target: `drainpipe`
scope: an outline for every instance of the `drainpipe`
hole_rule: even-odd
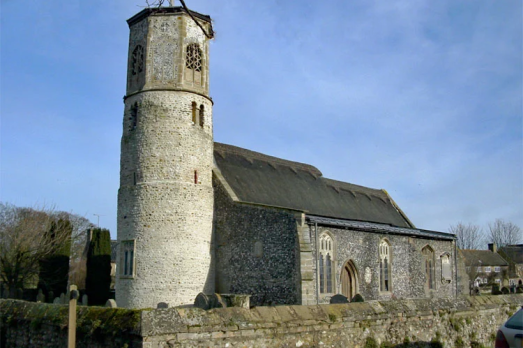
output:
[[[318,252],[319,254],[318,247],[318,239],[317,222],[314,223],[315,233],[315,248],[316,268],[316,272],[315,270],[316,278],[316,282],[315,286],[316,292],[316,301],[318,305],[319,303],[319,287],[318,283],[319,283],[318,279],[319,275],[318,276],[319,265]]]
[[[455,239],[454,242],[454,248],[455,272],[455,283],[456,295],[456,299],[457,299],[459,294],[458,283],[458,279],[457,268],[458,270],[457,263],[457,244]]]

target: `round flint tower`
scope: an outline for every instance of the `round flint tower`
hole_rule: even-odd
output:
[[[212,35],[211,17],[191,11],[192,17],[181,7],[144,9],[129,20],[130,33],[127,80],[121,149],[120,186],[118,194],[118,226],[119,256],[116,280],[116,301],[120,307],[135,308],[154,307],[162,301],[172,306],[192,303],[199,292],[214,292],[214,278],[211,263],[211,244],[213,209],[212,173],[213,155],[212,101],[209,96],[209,40]]]

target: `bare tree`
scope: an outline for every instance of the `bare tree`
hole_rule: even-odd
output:
[[[507,222],[501,219],[497,219],[492,223],[488,224],[489,233],[487,238],[490,242],[494,243],[499,247],[514,244],[519,244],[522,240],[522,233],[521,228],[511,222]]]
[[[460,222],[456,225],[451,225],[449,228],[449,232],[456,235],[457,241],[457,247],[460,249],[478,249],[482,247],[484,237],[481,229],[478,225],[474,225],[470,223],[466,225]]]
[[[20,208],[12,205],[0,203],[0,279],[8,286],[10,297],[15,297],[16,290],[31,282],[35,282],[39,271],[40,261],[53,254],[70,238],[70,229],[54,228],[52,235],[48,232],[55,218],[52,209]]]

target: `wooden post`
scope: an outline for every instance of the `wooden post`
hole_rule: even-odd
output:
[[[75,348],[76,336],[76,314],[77,300],[79,296],[79,293],[76,285],[70,285],[69,290],[70,295],[69,302],[69,309],[68,332],[68,348]]]

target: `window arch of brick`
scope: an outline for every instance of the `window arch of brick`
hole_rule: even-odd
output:
[[[319,242],[319,281],[320,293],[334,293],[335,285],[335,274],[334,255],[335,247],[333,237],[328,233],[325,232],[320,235]]]
[[[434,283],[435,275],[435,271],[434,250],[428,245],[421,249],[422,255],[423,265],[425,276],[425,290],[431,290],[435,288],[435,281]]]
[[[391,273],[392,275],[391,268],[391,262],[392,254],[391,245],[389,241],[385,238],[380,240],[379,247],[379,268],[380,292],[387,292],[391,291]]]

